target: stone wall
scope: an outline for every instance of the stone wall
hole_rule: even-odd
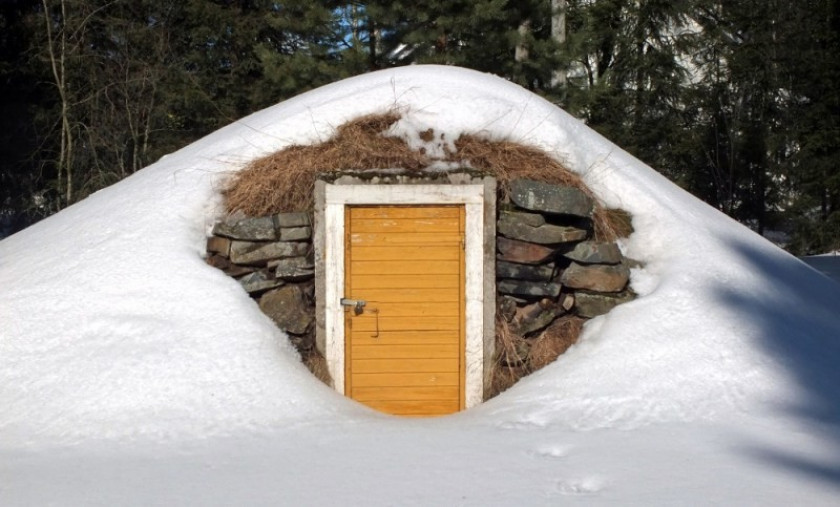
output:
[[[628,288],[630,260],[625,259],[614,242],[597,241],[594,237],[593,214],[595,204],[589,196],[575,188],[520,179],[511,182],[509,196],[497,205],[496,240],[496,354],[493,384],[484,391],[491,396],[503,390],[523,376],[550,363],[576,341],[586,320],[606,313],[619,304],[634,299],[634,294]],[[207,241],[207,262],[235,278],[266,314],[287,334],[313,372],[328,384],[323,359],[314,346],[315,296],[311,213],[301,212],[252,218],[236,215],[226,217],[214,226],[213,235]]]
[[[497,227],[497,359],[496,392],[504,389],[520,377],[548,364],[576,341],[585,320],[604,314],[619,304],[633,299],[634,295],[627,287],[630,273],[629,264],[615,243],[595,240],[592,220],[595,202],[583,192],[575,188],[520,179],[511,182],[510,195],[506,202],[499,203]]]
[[[314,354],[314,272],[312,238],[312,217],[310,213],[283,213],[271,216],[251,218],[240,215],[231,215],[214,225],[213,234],[207,241],[207,262],[235,278],[246,292],[258,303],[261,310],[289,335],[290,339],[305,359]]]

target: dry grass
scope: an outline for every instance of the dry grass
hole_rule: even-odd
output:
[[[313,189],[317,173],[344,170],[399,168],[418,172],[436,161],[421,151],[412,150],[402,139],[384,136],[384,132],[400,118],[399,112],[390,111],[385,113],[364,116],[339,126],[334,137],[322,143],[308,146],[291,146],[254,161],[234,176],[224,191],[228,212],[240,210],[250,216],[262,216],[281,212],[310,210],[313,206]],[[507,199],[510,181],[516,178],[525,178],[575,187],[593,196],[579,175],[568,170],[559,162],[540,149],[507,141],[490,141],[474,135],[463,135],[455,141],[456,152],[448,153],[445,160],[483,171],[497,178],[501,198]],[[622,229],[611,222],[615,216],[598,204],[593,215],[593,221],[596,239],[610,241],[617,237],[616,231]],[[434,131],[429,129],[419,134],[423,140],[435,139]]]
[[[454,142],[457,152],[450,155],[451,159],[468,162],[470,166],[494,176],[497,180],[501,197],[507,201],[511,181],[518,178],[524,178],[549,183],[560,184],[580,189],[592,197],[591,191],[586,187],[579,175],[568,170],[559,162],[540,149],[508,141],[489,141],[473,135],[463,135]]]
[[[491,383],[486,398],[494,397],[510,387],[523,377],[540,369],[554,361],[578,340],[584,323],[586,319],[570,315],[559,318],[535,338],[524,338],[512,332],[507,322],[497,312],[496,323],[496,356]]]
[[[604,211],[606,226],[611,228],[615,237],[618,238],[625,238],[630,236],[634,231],[632,224],[632,217],[629,212],[619,209],[605,209]]]
[[[530,373],[523,368],[501,367],[497,366],[493,371],[493,373],[490,385],[485,394],[485,400],[492,398],[503,392],[515,384],[520,379]]]
[[[572,316],[568,316],[556,320],[536,339],[531,347],[529,355],[529,365],[533,371],[537,370],[549,364],[555,360],[578,340],[585,319]]]
[[[491,398],[504,391],[514,384],[523,376],[528,374],[522,358],[518,352],[522,346],[523,338],[512,332],[508,323],[497,310],[495,331],[496,351],[491,383],[485,397],[487,399]]]
[[[302,359],[305,366],[311,371],[313,375],[327,385],[332,387],[332,379],[328,369],[327,363],[324,357],[316,350],[313,349],[302,355]]]
[[[497,310],[496,315],[495,338],[496,336],[496,352],[497,362],[499,366],[516,366],[522,364],[525,360],[528,354],[522,354],[523,348],[522,344],[523,338],[512,331],[509,325],[500,314]]]
[[[390,112],[384,114],[364,116],[339,126],[334,137],[323,143],[307,146],[291,146],[267,156],[254,161],[236,175],[225,190],[226,203],[229,211],[241,210],[248,216],[262,216],[280,212],[310,210],[313,206],[313,192],[316,173],[343,170],[358,170],[376,168],[403,168],[417,171],[432,163],[425,155],[412,150],[400,139],[380,135],[401,117],[396,113]]]

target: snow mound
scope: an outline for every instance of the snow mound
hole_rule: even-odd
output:
[[[605,204],[630,211],[636,232],[621,245],[627,255],[645,263],[633,272],[631,283],[641,298],[589,323],[580,342],[555,362],[492,401],[450,420],[506,427],[532,426],[577,429],[649,427],[653,423],[726,420],[750,414],[770,414],[806,420],[839,420],[835,389],[840,383],[840,286],[690,195],[547,101],[500,78],[453,67],[417,66],[372,73],[323,87],[242,119],[214,133],[0,243],[0,433],[4,447],[70,445],[94,439],[176,441],[268,432],[273,428],[340,418],[371,423],[388,420],[338,396],[307,373],[286,338],[232,280],[202,262],[205,234],[221,210],[218,191],[225,178],[251,160],[284,147],[327,139],[338,125],[357,116],[396,108],[404,115],[393,132],[413,140],[429,126],[453,141],[462,131],[540,147],[580,174]],[[557,487],[570,494],[585,494],[603,487],[599,477]]]

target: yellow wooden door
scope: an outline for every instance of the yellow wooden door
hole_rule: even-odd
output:
[[[345,393],[352,398],[375,409],[396,415],[421,416],[441,415],[460,411],[464,403],[464,206],[351,206],[345,212],[345,299],[366,301],[360,314],[353,306],[345,306]]]

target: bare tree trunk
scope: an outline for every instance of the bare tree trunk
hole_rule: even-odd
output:
[[[380,68],[379,62],[381,45],[379,39],[381,31],[372,19],[368,19],[368,61],[370,70],[376,70]]]
[[[449,42],[448,38],[448,34],[444,31],[441,35],[438,36],[435,42],[435,54],[442,55],[446,55],[447,51],[447,47]],[[444,63],[449,65],[448,57],[444,56]]]
[[[54,80],[59,96],[61,107],[60,119],[61,127],[59,159],[57,165],[57,185],[59,194],[64,194],[65,202],[71,204],[73,196],[73,182],[72,165],[73,139],[70,121],[70,114],[68,93],[66,79],[67,33],[66,16],[66,5],[65,0],[60,0],[62,28],[59,33],[58,48],[53,36],[52,23],[49,6],[46,0],[42,0],[46,33],[48,40],[48,56]],[[62,191],[62,175],[65,180],[64,188]],[[59,199],[59,208],[62,206]]]
[[[527,39],[531,32],[531,19],[524,19],[518,28],[519,40],[515,48],[515,62],[523,62],[528,60],[529,56],[529,49],[527,43]]]
[[[154,111],[156,100],[156,86],[153,80],[151,83],[151,89],[152,89],[148,105],[148,111],[145,120],[142,142],[141,155],[142,165],[148,162],[148,157],[149,139],[151,132]],[[141,167],[137,166],[134,171],[138,171]]]
[[[561,46],[565,44],[567,36],[566,31],[566,18],[567,0],[551,0],[552,15],[551,20],[551,37]],[[566,69],[557,69],[552,73],[551,82],[551,86],[557,87],[565,85],[567,80]]]
[[[360,29],[361,23],[358,16],[358,9],[356,4],[351,4],[349,7],[349,16],[350,20],[349,23],[351,28],[352,46],[355,48],[359,46],[360,38]]]

